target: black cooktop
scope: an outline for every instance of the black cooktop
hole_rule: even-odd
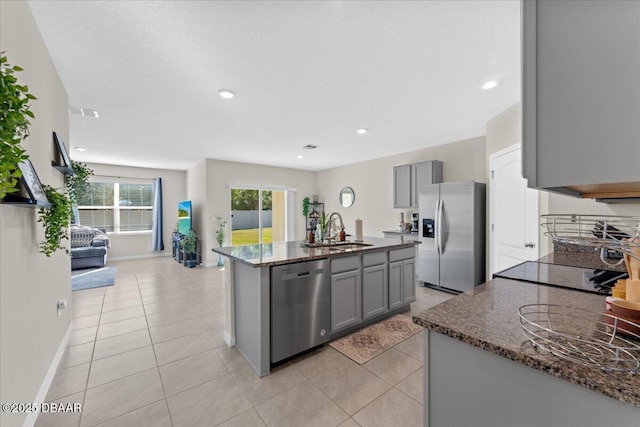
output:
[[[618,279],[624,279],[629,278],[627,274],[623,272],[600,269],[590,269],[528,261],[494,274],[494,277],[498,277],[530,282],[559,287],[573,289],[585,292],[595,293],[605,295],[611,295],[611,287],[613,287]]]

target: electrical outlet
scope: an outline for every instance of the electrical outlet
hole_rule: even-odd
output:
[[[57,316],[59,317],[61,316],[61,312],[62,310],[67,308],[67,301],[66,299],[62,299],[57,302]]]

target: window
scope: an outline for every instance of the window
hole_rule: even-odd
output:
[[[105,229],[109,232],[151,231],[152,227],[152,183],[91,182],[78,199],[79,220],[80,224]]]

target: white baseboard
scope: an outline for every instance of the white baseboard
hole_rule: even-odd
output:
[[[59,364],[69,341],[73,330],[73,323],[70,322],[69,326],[50,365],[50,366],[33,403],[39,404],[44,403],[47,394],[56,372]],[[32,427],[35,425],[39,412],[30,412],[25,420],[23,427]]]
[[[130,260],[145,259],[149,258],[166,257],[170,257],[173,255],[170,253],[163,253],[161,254],[153,254],[135,255],[129,256],[113,257],[109,257],[110,262],[111,261],[121,261]]]
[[[234,347],[236,343],[236,341],[235,337],[231,337],[225,330],[224,336],[223,338],[225,343],[230,347]]]

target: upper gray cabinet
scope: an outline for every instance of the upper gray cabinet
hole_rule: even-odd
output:
[[[421,186],[431,184],[442,182],[442,162],[437,160],[423,162],[398,166],[394,167],[394,208],[403,208],[418,207],[419,190]]]
[[[398,166],[393,169],[394,188],[393,199],[393,208],[406,208],[411,206],[411,164]]]
[[[411,165],[412,171],[411,204],[412,207],[418,207],[419,193],[421,186],[437,183],[441,183],[443,181],[442,174],[442,161],[434,160],[413,164]]]
[[[640,119],[640,1],[546,1],[524,0],[523,5],[522,24],[523,38],[523,174],[532,188],[544,189],[582,197],[605,199],[640,197]]]

